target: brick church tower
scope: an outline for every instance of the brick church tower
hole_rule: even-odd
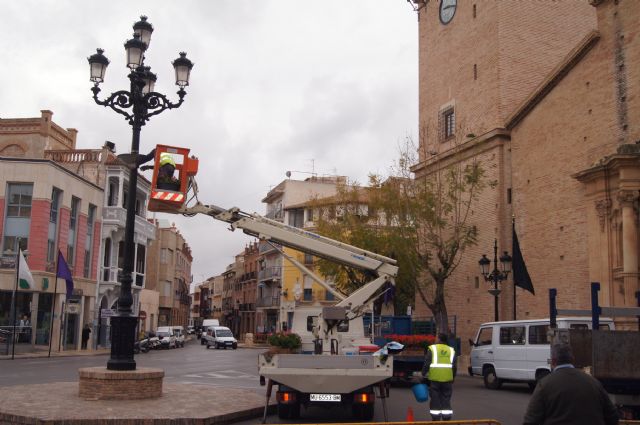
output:
[[[639,19],[640,4],[631,0],[534,1],[504,0],[412,0],[419,16],[419,162],[412,168],[417,178],[425,177],[449,165],[474,160],[481,161],[487,180],[496,184],[485,188],[474,208],[470,223],[479,227],[478,244],[465,251],[459,267],[445,285],[448,313],[456,318],[457,334],[464,340],[472,336],[480,323],[493,321],[493,298],[477,264],[483,253],[492,258],[493,241],[497,238],[499,250],[512,252],[512,217],[536,295],[517,289],[517,319],[548,317],[547,288],[557,287],[563,308],[589,308],[589,281],[596,280],[606,284],[600,299],[611,305],[628,305],[634,301],[629,293],[637,289],[638,248],[628,252],[626,274],[617,278],[627,294],[616,301],[615,267],[624,268],[621,260],[606,260],[605,256],[624,257],[613,240],[625,239],[615,231],[615,208],[605,200],[617,196],[617,188],[605,194],[587,185],[595,172],[588,167],[617,153],[621,145],[632,143],[631,134],[637,133],[640,113],[633,102],[639,102],[629,74],[638,70],[629,65],[637,60],[640,40],[624,31],[635,31],[628,15]],[[501,284],[499,303],[500,320],[511,320],[514,315],[514,286],[511,277]],[[611,207],[601,227],[595,201],[602,201],[599,208]],[[416,315],[428,316],[432,314],[416,296]],[[636,208],[627,212],[637,221],[637,188],[634,180],[632,193]],[[626,225],[638,245],[637,228]],[[610,183],[620,184],[617,176]],[[624,109],[625,119],[618,117]]]

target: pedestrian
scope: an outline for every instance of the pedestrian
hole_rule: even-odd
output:
[[[551,351],[551,361],[552,373],[538,382],[531,398],[523,421],[524,425],[552,425],[556,424],[569,425],[580,425],[584,424],[597,425],[613,425],[618,424],[618,414],[606,391],[598,380],[578,369],[574,368],[573,363],[574,359],[571,348],[568,344],[553,344]]]
[[[90,330],[89,324],[85,324],[83,329],[82,332],[82,343],[81,347],[83,350],[87,349],[87,345],[88,341],[90,338],[91,328]]]
[[[19,334],[18,338],[18,342],[31,342],[31,324],[28,315],[25,313],[19,321],[17,325],[20,329],[18,330]]]
[[[438,336],[438,342],[429,346],[426,353],[424,365],[422,371],[423,377],[427,377],[429,381],[430,397],[430,413],[433,421],[451,420],[453,413],[451,405],[451,401],[453,382],[456,375],[456,354],[454,349],[447,344],[448,336],[441,332]]]

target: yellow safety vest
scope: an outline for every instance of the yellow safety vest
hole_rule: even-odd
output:
[[[428,378],[430,381],[441,382],[449,382],[453,381],[453,363],[455,354],[455,350],[449,346],[444,344],[434,344],[428,347],[430,348],[432,358],[428,373]]]

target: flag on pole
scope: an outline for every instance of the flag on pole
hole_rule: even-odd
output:
[[[513,229],[513,260],[512,264],[513,276],[515,285],[530,292],[535,295],[534,288],[520,249],[519,244],[514,224]]]
[[[35,284],[34,279],[27,264],[21,249],[19,251],[19,288],[27,290],[27,289],[31,290],[35,290]]]
[[[73,294],[74,285],[71,272],[61,252],[58,252],[57,273],[56,277],[63,278],[66,283],[66,297],[67,299]]]

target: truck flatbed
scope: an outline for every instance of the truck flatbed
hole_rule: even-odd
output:
[[[259,359],[259,374],[278,383],[295,389],[304,393],[320,392],[325,393],[349,393],[361,388],[372,385],[391,377],[393,372],[392,363],[392,358],[388,357],[386,361],[382,362],[380,357],[369,355],[324,355],[302,354],[260,354]]]

